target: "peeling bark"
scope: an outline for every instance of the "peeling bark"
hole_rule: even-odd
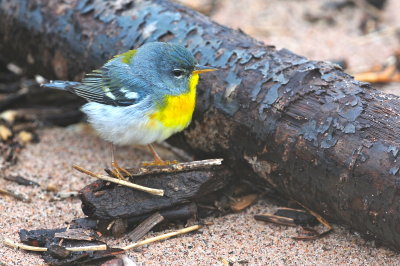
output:
[[[183,43],[192,51],[202,64],[218,67],[221,71],[205,74],[200,82],[196,112],[190,128],[171,140],[202,157],[222,157],[240,178],[247,178],[273,188],[289,198],[297,200],[309,208],[325,216],[347,225],[395,249],[400,249],[400,186],[398,153],[400,148],[400,101],[398,97],[381,93],[364,83],[357,82],[335,65],[323,62],[310,61],[287,50],[277,50],[273,47],[264,45],[240,32],[229,29],[212,22],[208,18],[186,8],[163,0],[141,1],[119,1],[115,2],[100,0],[87,1],[3,0],[0,4],[0,51],[4,56],[25,66],[28,72],[37,72],[50,78],[67,79],[78,79],[85,72],[98,67],[113,55],[139,46],[145,42],[160,40]]]
[[[127,218],[150,214],[157,211],[163,210],[193,201],[199,198],[206,197],[211,193],[223,188],[229,183],[232,173],[223,166],[215,166],[210,168],[165,174],[148,174],[144,176],[134,176],[135,184],[164,190],[164,196],[159,196],[153,195],[124,186],[119,186],[102,181],[96,181],[83,188],[80,192],[80,196],[82,203],[82,209],[85,214],[90,217],[102,220],[112,220],[120,218]]]

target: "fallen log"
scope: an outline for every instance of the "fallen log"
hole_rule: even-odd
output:
[[[171,143],[177,144],[201,158],[223,157],[226,163],[239,177],[268,186],[324,216],[353,228],[393,248],[400,250],[400,163],[397,158],[400,147],[400,98],[381,93],[364,83],[356,81],[335,65],[323,62],[310,61],[287,50],[277,50],[273,47],[262,44],[240,32],[229,29],[212,22],[204,16],[186,8],[163,0],[141,1],[121,1],[113,2],[100,0],[72,2],[29,0],[3,0],[0,4],[0,53],[24,67],[28,73],[39,73],[49,78],[66,79],[78,79],[86,72],[101,65],[115,54],[137,47],[146,42],[159,40],[183,43],[193,52],[202,64],[218,67],[220,71],[204,75],[199,87],[196,112],[190,128],[183,133],[171,139]]]

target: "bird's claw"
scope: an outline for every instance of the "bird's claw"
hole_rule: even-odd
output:
[[[111,165],[112,165],[112,167],[111,171],[112,175],[119,179],[126,181],[127,181],[123,174],[128,175],[126,176],[131,176],[131,174],[126,169],[119,166],[117,162],[113,161]]]

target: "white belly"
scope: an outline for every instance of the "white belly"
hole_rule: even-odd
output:
[[[140,106],[136,105],[121,107],[116,107],[93,102],[89,102],[82,107],[81,109],[88,117],[89,122],[99,134],[104,139],[118,145],[132,145],[130,144],[146,145],[155,142],[161,142],[179,130],[176,129],[164,127],[161,123],[152,121],[150,128],[150,126],[148,115],[150,109],[138,108]]]

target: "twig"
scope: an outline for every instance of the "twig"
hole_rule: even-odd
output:
[[[107,250],[107,245],[105,244],[103,244],[101,245],[84,246],[78,247],[66,247],[66,250],[74,252],[85,251],[96,251]]]
[[[110,229],[111,229],[115,222],[115,220],[111,221],[108,225],[106,229],[107,229],[108,232]]]
[[[51,197],[51,201],[59,201],[64,199],[78,197],[79,193],[78,191],[70,191],[68,192],[57,192],[53,197],[52,199]]]
[[[132,241],[137,241],[139,240],[153,228],[158,224],[164,220],[164,217],[158,212],[157,212],[152,215],[139,224],[139,225],[128,234],[128,238]]]
[[[172,173],[192,170],[204,168],[208,168],[214,166],[221,165],[223,160],[224,159],[210,159],[206,160],[196,161],[179,163],[167,165],[162,165],[158,166],[158,165],[143,167],[128,169],[126,170],[133,176],[140,176],[152,174],[167,173]]]
[[[330,230],[327,231],[333,230],[333,226],[330,223],[317,213],[313,211],[301,203],[297,201],[296,201],[298,204],[304,208],[312,215],[322,224]]]
[[[31,202],[31,199],[26,195],[22,193],[15,192],[11,190],[3,188],[0,188],[0,193],[3,194],[14,197],[16,199],[25,202]]]
[[[313,211],[304,205],[297,201],[296,201],[298,204],[304,208],[312,215],[323,225],[328,228],[327,230],[321,233],[317,232],[317,235],[311,236],[300,236],[294,237],[294,239],[299,240],[313,240],[329,234],[332,232],[333,232],[333,226],[319,214]]]
[[[290,226],[294,227],[297,226],[292,218],[270,214],[269,214],[265,213],[267,214],[255,215],[254,217],[256,220],[274,223],[274,224],[278,224],[283,225]]]
[[[318,239],[323,237],[332,232],[334,230],[328,230],[321,233],[320,234],[317,230],[310,228],[303,227],[303,230],[307,231],[312,233],[314,235],[300,235],[293,237],[292,238],[292,239],[297,240],[301,240],[306,241]]]
[[[190,232],[196,230],[200,229],[202,227],[199,225],[195,225],[183,229],[168,233],[164,234],[154,237],[149,238],[139,242],[131,244],[121,248],[121,249],[126,250],[127,250],[138,247],[144,245],[161,240],[167,239],[173,236]]]
[[[40,252],[46,252],[48,249],[44,247],[38,247],[17,243],[16,243],[9,239],[5,238],[4,240],[3,238],[3,243],[7,245],[7,246],[14,247],[14,248],[26,250]],[[73,252],[86,251],[96,251],[107,250],[107,245],[103,244],[101,245],[84,246],[78,247],[66,247],[66,250]]]
[[[4,176],[4,179],[14,182],[16,182],[18,184],[26,186],[40,186],[37,182],[30,180],[27,179],[21,176],[17,175],[18,176]]]
[[[60,240],[58,245],[61,246],[64,240],[64,238],[60,239]],[[70,228],[71,224],[68,224],[67,228],[66,228],[65,232],[68,232]],[[55,238],[56,236],[57,232],[56,234],[55,232]],[[60,238],[59,236],[58,238]]]
[[[114,183],[132,188],[149,193],[153,195],[163,196],[164,194],[164,190],[158,189],[149,188],[126,181],[104,175],[96,174],[88,170],[76,165],[73,165],[73,168],[81,172],[93,177]]]

